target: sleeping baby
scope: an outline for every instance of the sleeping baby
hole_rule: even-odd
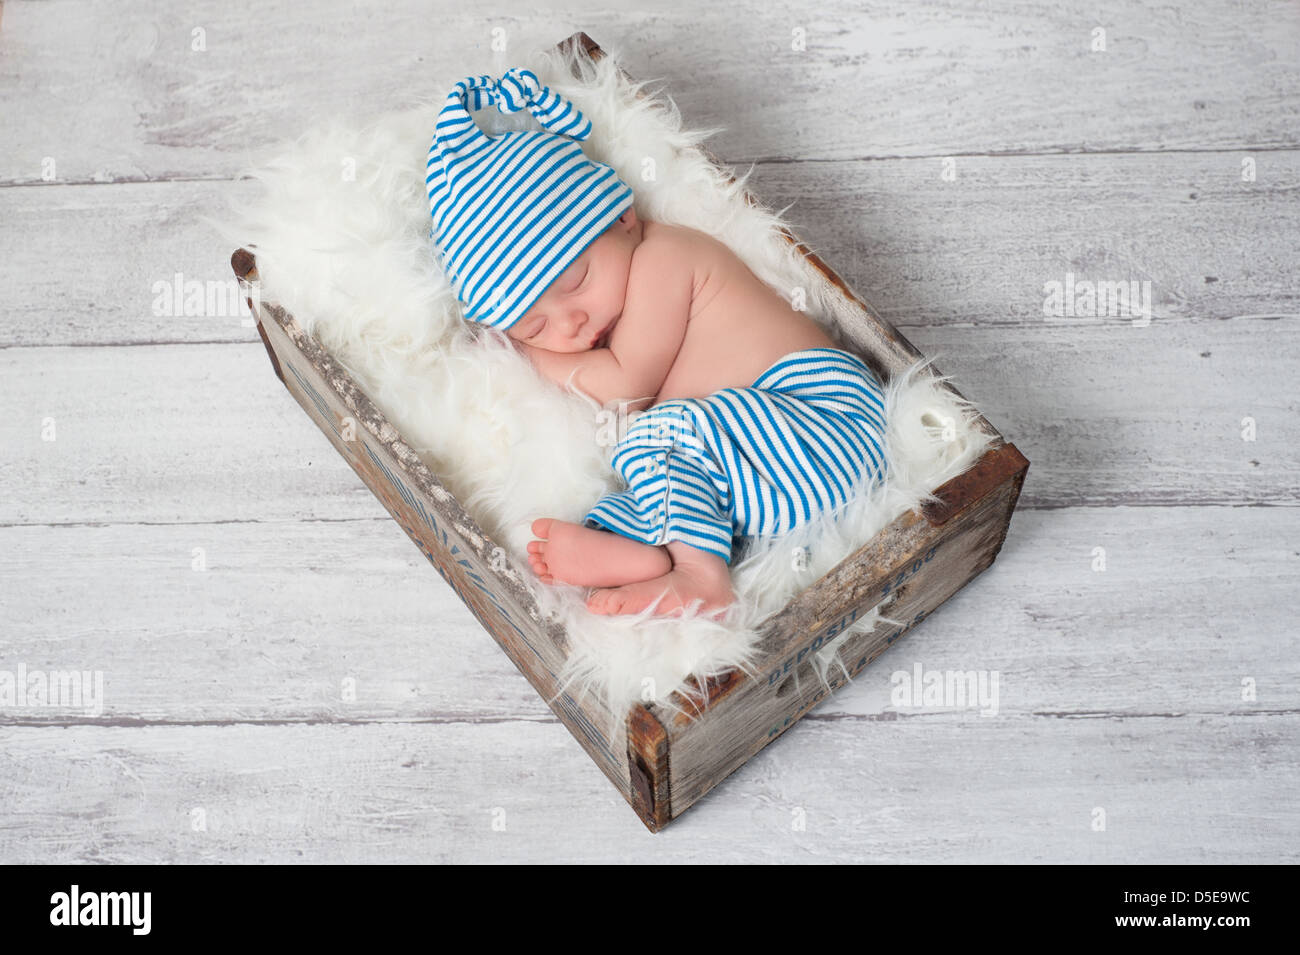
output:
[[[573,104],[541,85],[532,71],[514,69],[497,81],[485,76],[463,79],[447,97],[430,150],[428,192],[441,259],[469,320],[503,330],[541,373],[561,385],[572,384],[608,408],[620,403],[634,413],[611,458],[625,488],[599,499],[579,523],[544,517],[533,522],[528,561],[541,580],[593,588],[586,605],[597,614],[719,612],[735,601],[729,570],[736,542],[744,536],[781,534],[839,506],[885,471],[883,387],[861,358],[837,348],[820,326],[765,285],[725,244],[701,232],[637,217],[631,189],[608,166],[587,159],[577,144],[592,128]],[[488,104],[508,113],[527,107],[546,130],[486,136],[469,114]]]

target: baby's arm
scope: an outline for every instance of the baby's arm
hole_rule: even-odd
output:
[[[686,333],[694,291],[694,265],[689,254],[689,246],[670,235],[645,240],[636,250],[631,265],[622,316],[609,340],[609,347],[626,376],[623,393],[610,395],[615,398],[657,395],[675,362]]]
[[[658,394],[678,354],[686,332],[694,286],[694,269],[685,245],[668,237],[644,241],[636,250],[631,263],[622,316],[611,334],[608,347],[570,354],[550,352],[526,346],[526,353],[543,374],[563,385],[576,368],[572,383],[602,404],[623,399],[652,398]]]

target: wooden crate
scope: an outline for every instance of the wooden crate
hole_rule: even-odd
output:
[[[843,671],[827,672],[825,684],[814,672],[814,655],[885,599],[892,598],[887,616],[904,622],[901,627],[880,626],[846,637],[837,650],[849,677],[857,673],[993,562],[1005,538],[1029,462],[980,415],[975,425],[995,438],[989,449],[971,469],[935,490],[941,502],[903,515],[766,621],[760,633],[758,679],[733,670],[700,686],[693,681],[665,705],[637,703],[615,721],[601,700],[561,693],[558,675],[567,652],[566,635],[558,625],[544,621],[524,581],[531,574],[488,537],[337,362],[283,308],[253,296],[257,276],[254,255],[240,248],[231,259],[277,376],[534,687],[651,830],[657,832],[848,680]],[[793,235],[786,236],[844,295],[861,317],[843,328],[854,351],[889,378],[923,357],[901,334],[858,298],[836,274]],[[562,42],[581,44],[594,59],[604,53],[581,32]],[[612,724],[621,727],[612,739],[604,729]]]

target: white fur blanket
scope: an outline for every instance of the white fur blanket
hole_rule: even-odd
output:
[[[635,699],[664,701],[692,675],[699,679],[751,663],[761,622],[905,512],[935,498],[930,492],[977,461],[993,439],[971,425],[974,409],[945,391],[923,361],[886,384],[888,477],[846,505],[836,521],[827,516],[775,540],[756,540],[731,564],[738,601],[724,617],[600,616],[585,609],[585,589],[541,584],[525,559],[531,521],[544,515],[577,521],[601,494],[620,487],[595,434],[600,425],[595,404],[543,380],[500,332],[465,324],[431,245],[424,175],[430,136],[446,93],[462,76],[504,69],[461,63],[429,82],[427,103],[355,125],[337,120],[302,134],[248,172],[266,187],[261,199],[206,221],[231,243],[255,251],[264,300],[283,305],[343,366],[490,536],[507,549],[543,610],[566,627],[571,654],[563,677],[571,693],[599,692],[617,719]],[[583,147],[589,156],[610,164],[635,191],[638,216],[706,231],[727,243],[754,272],[776,290],[808,289],[807,311],[839,341],[832,319],[846,314],[846,299],[779,234],[781,214],[744,202],[744,175],[733,183],[695,146],[713,131],[685,131],[675,104],[661,93],[638,99],[612,58],[580,61],[583,77],[576,80],[564,55],[545,49],[506,64],[527,66],[589,116],[595,131]],[[475,115],[489,133],[536,123],[526,111],[507,117],[490,108]],[[883,619],[872,612],[854,627],[859,631]],[[654,178],[643,177],[647,157],[654,161]],[[938,425],[946,419],[957,424],[945,437]]]

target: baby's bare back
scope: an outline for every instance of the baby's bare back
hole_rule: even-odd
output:
[[[679,398],[704,397],[727,387],[749,387],[759,374],[783,356],[805,348],[838,347],[815,321],[790,306],[780,295],[759,279],[725,244],[702,232],[661,223],[645,222],[646,236],[679,244],[682,264],[695,270],[689,315],[681,346],[656,397],[656,402]]]

